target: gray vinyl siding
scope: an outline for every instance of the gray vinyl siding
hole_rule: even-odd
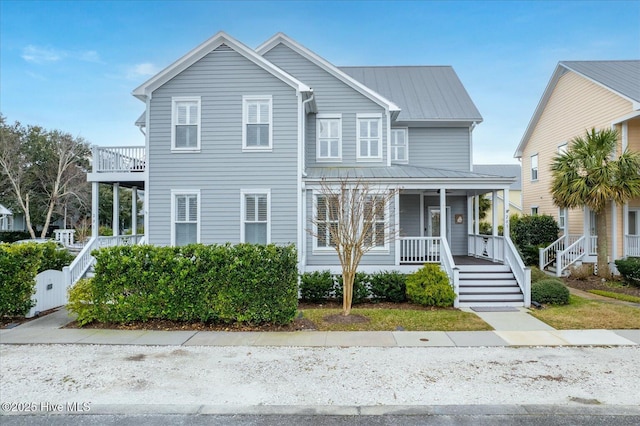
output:
[[[271,189],[271,243],[295,243],[297,239],[297,125],[298,103],[295,90],[277,78],[229,48],[223,45],[187,69],[155,91],[151,100],[149,134],[149,231],[149,244],[169,245],[171,241],[171,190],[194,189],[201,191],[201,242],[206,244],[232,242],[240,242],[241,210],[241,189]],[[242,152],[242,95],[271,95],[273,112],[273,152]],[[194,153],[171,153],[171,98],[175,96],[201,96],[201,151]]]
[[[304,232],[307,232],[306,242],[307,256],[306,266],[332,266],[340,265],[338,258],[333,249],[329,251],[325,252],[314,251],[314,236],[307,231],[313,229],[313,225],[312,220],[314,216],[314,195],[312,190],[306,190],[306,213],[307,221]],[[373,251],[364,255],[359,265],[372,265],[391,266],[395,264],[395,242],[392,241],[388,243],[389,249],[383,253]],[[389,209],[389,215],[392,222],[394,217],[394,209],[392,204]]]
[[[420,215],[420,194],[400,194],[400,236],[421,236]]]
[[[466,197],[457,197],[451,196],[446,198],[446,204],[451,210],[451,239],[450,244],[453,255],[467,255],[468,235],[467,199]],[[439,197],[435,196],[433,197],[425,197],[424,201],[425,215],[425,221],[427,221],[427,211],[429,207],[439,207],[440,203]],[[455,214],[463,214],[463,223],[459,224],[455,224]]]
[[[408,132],[409,136],[409,165],[420,167],[430,167],[453,170],[470,171],[471,152],[470,135],[469,129],[465,127],[459,128],[423,128],[411,127]]]
[[[368,167],[386,165],[387,153],[387,119],[384,108],[359,92],[336,78],[284,45],[280,44],[265,54],[265,58],[314,89],[314,96],[319,114],[342,114],[342,162],[338,163],[330,162],[317,163],[324,166],[331,165]],[[372,162],[356,162],[356,116],[360,113],[382,113],[382,161]],[[307,166],[312,167],[316,164],[316,115],[310,113],[307,117],[307,138],[306,161]]]

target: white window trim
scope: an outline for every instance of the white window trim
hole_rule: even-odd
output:
[[[273,104],[272,95],[244,95],[242,98],[242,152],[271,152],[273,148]],[[247,103],[253,101],[269,101],[269,145],[264,147],[253,147],[247,146],[246,140],[247,134],[246,130],[247,124]]]
[[[539,206],[535,205],[537,206],[531,206],[531,215],[535,215],[540,215],[539,208]],[[535,209],[536,209],[536,213],[534,214],[533,211]]]
[[[568,209],[564,208],[559,208],[558,211],[558,221],[559,229],[564,232],[563,233],[564,235],[568,235],[569,233],[567,227],[567,223]],[[564,218],[564,227],[560,226],[561,218]]]
[[[342,114],[318,114],[316,117],[316,162],[342,162]],[[339,120],[338,148],[338,157],[320,157],[320,130],[319,121],[322,119],[335,119]]]
[[[336,250],[333,246],[323,247],[318,246],[318,237],[317,239],[318,232],[316,219],[317,217],[317,196],[325,196],[328,195],[319,190],[313,190],[312,195],[312,207],[313,227],[313,232],[312,241],[313,239],[312,252],[315,255],[326,255],[337,254]],[[382,254],[388,254],[390,242],[388,237],[386,234],[385,239],[384,246],[371,248],[367,253]],[[390,231],[390,201],[385,206],[385,234]],[[384,194],[378,193],[372,192],[370,196],[379,196]]]
[[[171,189],[171,234],[171,246],[176,246],[175,235],[175,227],[176,219],[175,215],[176,205],[176,195],[197,195],[197,223],[196,227],[197,231],[197,238],[196,242],[199,243],[201,242],[201,191],[198,189]]]
[[[172,97],[171,114],[171,151],[178,153],[185,153],[200,152],[201,148],[201,96],[190,96],[188,97]],[[177,114],[176,104],[179,102],[193,102],[197,102],[198,109],[197,118],[197,143],[196,147],[176,147],[176,136]]]
[[[409,136],[409,131],[408,127],[397,127],[395,128],[391,128],[391,136],[390,149],[391,153],[394,151],[393,140],[393,136],[394,130],[405,130],[405,156],[406,156],[405,160],[394,160],[392,155],[390,154],[391,158],[391,164],[408,164],[409,160],[408,161],[409,155],[409,146],[408,142]]]
[[[537,152],[536,154],[532,154],[530,157],[530,180],[531,182],[535,182],[539,180],[539,163],[540,165],[539,156]],[[533,164],[533,157],[536,157],[537,165],[535,169],[536,171],[536,176],[534,179],[533,176],[533,169],[534,171]]]
[[[271,244],[271,190],[262,188],[260,189],[241,189],[240,192],[240,242],[245,244],[245,217],[246,209],[245,196],[254,194],[261,195],[267,195],[267,244]]]
[[[356,162],[380,162],[383,160],[382,147],[384,140],[382,132],[382,113],[357,113],[356,116],[356,149],[357,153]],[[378,133],[379,137],[378,150],[378,156],[369,156],[365,157],[361,156],[360,145],[360,125],[359,123],[360,119],[378,119]]]
[[[568,150],[568,142],[564,142],[564,143],[559,144],[557,148],[557,152],[558,154],[562,154]],[[562,150],[564,147],[564,151]]]

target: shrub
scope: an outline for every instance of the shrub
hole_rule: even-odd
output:
[[[105,226],[99,226],[99,230],[98,232],[99,236],[113,236],[113,230],[111,227]]]
[[[51,269],[58,270],[62,270],[64,266],[68,266],[73,261],[74,257],[68,250],[64,249],[59,245],[52,241],[50,241],[39,245],[42,247],[43,254],[42,261],[38,270],[40,272]]]
[[[11,243],[21,240],[28,239],[32,238],[31,237],[28,231],[0,231],[0,242]]]
[[[593,265],[589,264],[582,264],[580,265],[574,265],[570,267],[570,276],[578,280],[585,280],[590,277],[594,275],[593,270]]]
[[[17,244],[13,245],[5,244],[0,244],[0,317],[5,316],[24,316],[34,304],[31,298],[35,291],[35,278],[42,259],[42,247],[34,243],[27,244]]]
[[[408,276],[406,282],[406,290],[408,299],[413,302],[422,305],[444,307],[452,306],[455,300],[456,296],[449,282],[449,278],[439,265],[433,264],[425,264],[422,268]]]
[[[334,285],[334,280],[329,270],[324,271],[318,271],[302,274],[300,277],[300,296],[303,301],[314,302],[319,302],[328,300],[331,297]]]
[[[352,303],[355,304],[362,303],[371,297],[369,286],[369,276],[365,273],[357,272],[354,278]],[[342,300],[344,287],[343,284],[342,275],[337,275],[334,283],[334,294],[336,298]]]
[[[387,301],[397,303],[406,302],[406,275],[400,273],[396,271],[391,271],[389,272],[380,272],[370,275],[369,278],[371,289],[371,294],[374,299]]]
[[[531,299],[539,303],[546,304],[565,305],[569,303],[569,298],[570,294],[568,288],[560,280],[553,278],[543,279],[532,284],[531,289]]]
[[[538,249],[547,246],[558,238],[559,228],[554,218],[548,215],[525,215],[521,216],[512,217],[511,229],[510,234],[511,237],[523,256],[523,261],[528,265],[538,265],[539,253]]]
[[[640,286],[640,258],[636,257],[629,257],[625,259],[620,259],[615,261],[616,266],[620,274],[625,282],[631,285]]]
[[[531,273],[531,283],[534,283],[541,280],[549,278],[549,275],[548,275],[535,266],[530,267]]]
[[[286,324],[292,321],[297,311],[297,262],[295,246],[256,245],[248,244],[213,246],[195,244],[182,247],[122,246],[99,249],[92,253],[96,259],[95,277],[71,292],[83,303],[71,303],[68,308],[77,314],[80,324],[94,321],[120,323],[164,319],[176,321],[206,321]],[[92,307],[83,309],[85,297]]]
[[[99,307],[92,301],[95,300],[94,291],[95,287],[92,282],[91,278],[80,280],[68,290],[68,300],[67,309],[79,315],[77,320],[80,325],[84,325],[98,319],[97,308]]]

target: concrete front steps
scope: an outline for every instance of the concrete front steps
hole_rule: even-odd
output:
[[[500,264],[493,265],[458,265],[459,271],[459,307],[496,306],[524,306],[524,297],[511,270],[508,266]]]

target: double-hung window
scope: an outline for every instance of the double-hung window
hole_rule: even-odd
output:
[[[408,152],[407,133],[407,129],[391,129],[391,161],[395,163],[408,163]]]
[[[361,161],[378,161],[382,160],[382,122],[381,115],[373,115],[357,114],[357,159]]]
[[[242,209],[241,242],[260,244],[268,244],[270,241],[270,230],[269,226],[270,214],[270,192],[267,190],[242,190],[241,195]]]
[[[538,179],[538,154],[535,154],[531,156],[531,181],[537,181]]]
[[[200,97],[174,97],[172,100],[172,151],[196,151],[200,150],[201,105]]]
[[[335,238],[337,237],[338,225],[338,196],[316,195],[316,240],[318,248],[326,248],[335,247]]]
[[[341,125],[341,115],[318,115],[316,123],[317,133],[316,159],[319,161],[341,161],[341,138],[342,134]]]
[[[385,212],[386,208],[384,198],[380,196],[371,196],[365,201],[363,216],[366,233],[365,234],[365,240],[366,244],[376,248],[385,248],[386,239],[385,235],[386,229]]]
[[[180,246],[193,243],[198,243],[200,240],[200,190],[173,190],[171,195],[172,213],[172,227],[171,243],[175,246]]]
[[[243,96],[243,150],[247,151],[256,150],[272,150],[272,96]]]

